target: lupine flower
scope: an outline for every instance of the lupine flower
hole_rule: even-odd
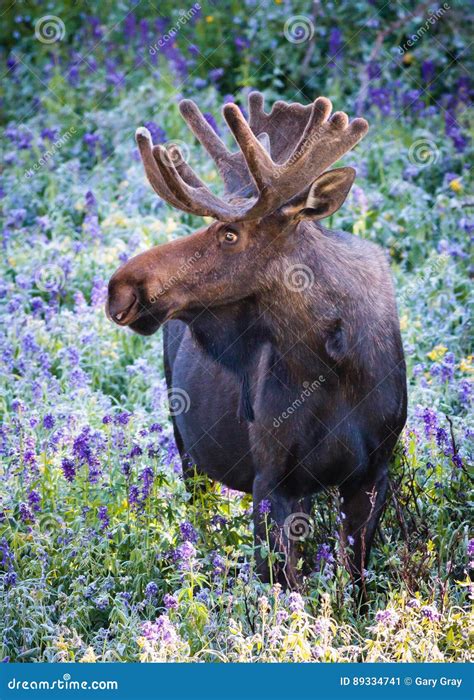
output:
[[[427,606],[422,606],[421,611],[422,616],[431,621],[431,622],[435,622],[441,620],[441,616],[434,605]]]
[[[154,581],[150,581],[146,586],[145,591],[145,597],[149,599],[155,598],[157,595],[159,590],[158,586]]]
[[[291,592],[289,596],[289,601],[288,605],[291,613],[300,612],[304,610],[304,601],[302,597],[299,593],[295,592]]]
[[[171,594],[166,593],[163,599],[163,603],[166,609],[174,609],[178,608],[178,601],[176,597]]]
[[[55,423],[54,417],[50,414],[48,414],[44,416],[43,421],[43,426],[47,429],[51,429],[54,427]]]
[[[142,624],[142,635],[150,642],[155,643],[159,643],[167,645],[175,643],[177,641],[178,637],[176,630],[174,626],[167,615],[163,614],[158,617],[154,622],[146,622]]]
[[[260,515],[265,515],[270,513],[271,511],[271,501],[267,499],[262,499],[259,504],[258,509]]]
[[[36,512],[40,510],[40,506],[41,498],[38,492],[34,490],[31,490],[28,495],[28,499],[29,505],[32,510],[32,511]]]
[[[377,623],[384,627],[391,628],[395,626],[398,622],[400,618],[398,614],[392,609],[388,608],[377,612],[375,618]]]
[[[182,539],[193,543],[194,544],[197,542],[198,536],[196,531],[190,523],[186,521],[180,524],[180,531]]]
[[[107,506],[100,506],[98,509],[98,517],[101,522],[101,529],[104,530],[108,528],[110,523]]]
[[[66,480],[71,482],[74,480],[76,473],[76,469],[75,464],[73,460],[67,458],[63,458],[61,465],[63,472],[64,476]]]

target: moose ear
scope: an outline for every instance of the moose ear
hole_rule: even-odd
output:
[[[330,216],[340,208],[345,200],[356,176],[356,171],[350,167],[344,167],[326,172],[317,178],[312,184],[306,197],[301,197],[296,198],[287,204],[283,210],[285,215],[296,216],[299,220],[304,219],[318,220]]]

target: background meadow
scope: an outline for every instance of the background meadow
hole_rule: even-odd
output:
[[[16,2],[4,14],[2,25],[2,114],[3,142],[0,312],[2,318],[0,381],[0,659],[7,661],[459,661],[469,659],[470,560],[474,560],[474,540],[469,538],[470,462],[472,458],[472,336],[469,324],[470,248],[474,226],[471,186],[472,138],[470,2],[414,3],[367,1],[331,3],[247,0],[182,4],[143,2]],[[134,141],[135,127],[147,125],[156,143],[179,142],[192,166],[218,191],[220,184],[211,162],[196,145],[178,113],[177,102],[182,95],[196,99],[212,126],[227,139],[219,111],[223,101],[237,101],[244,109],[249,88],[263,89],[268,103],[279,98],[307,103],[322,93],[351,115],[365,115],[372,125],[368,137],[343,162],[357,167],[358,179],[347,202],[328,224],[381,243],[392,260],[409,375],[410,416],[392,465],[390,493],[367,576],[371,612],[359,618],[339,547],[339,522],[336,491],[318,497],[314,511],[313,572],[299,593],[260,584],[253,574],[251,499],[208,481],[193,505],[185,489],[170,426],[162,365],[161,334],[145,339],[113,326],[103,314],[107,282],[116,266],[138,252],[194,230],[201,220],[176,212],[158,199],[147,183]]]

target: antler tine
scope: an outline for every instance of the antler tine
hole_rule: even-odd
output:
[[[237,105],[231,103],[224,106],[223,111],[224,117],[236,140],[244,157],[250,172],[259,191],[262,192],[266,187],[273,171],[276,166],[262,144],[250,128]]]
[[[152,141],[150,133],[145,127],[140,127],[136,132],[136,139],[137,143],[148,180],[157,194],[171,205],[188,213],[192,213],[190,209],[182,204],[172,193],[166,184],[156,164],[152,147]]]
[[[195,103],[191,100],[186,99],[181,101],[179,105],[180,111],[183,117],[196,137],[215,161],[218,168],[221,161],[227,162],[231,155],[223,142],[208,123]]]
[[[252,91],[248,96],[249,119],[249,123],[259,118],[264,112],[264,95],[257,91]]]
[[[223,109],[224,117],[240,149],[238,153],[231,153],[207,122],[195,103],[184,99],[180,104],[181,113],[196,136],[214,160],[226,184],[226,196],[231,197],[229,202],[214,195],[183,159],[177,147],[152,146],[150,134],[145,128],[137,130],[137,140],[148,179],[159,196],[183,211],[203,216],[210,216],[222,221],[233,222],[259,218],[272,212],[296,195],[305,192],[316,178],[361,140],[368,130],[368,123],[363,119],[354,119],[350,124],[346,114],[337,111],[330,120],[332,105],[328,98],[320,97],[308,106],[276,102],[269,114],[264,113],[263,94],[254,92],[249,95],[249,123],[236,104],[226,104]]]
[[[166,146],[169,158],[174,165],[181,178],[189,185],[194,188],[199,187],[204,187],[204,184],[185,160],[179,147],[175,144]],[[163,157],[158,146],[154,146],[153,149],[155,160],[161,159]]]
[[[192,213],[202,216],[210,216],[225,221],[237,221],[242,211],[239,207],[228,204],[212,193],[205,184],[200,181],[188,165],[182,170],[187,179],[197,180],[201,183],[199,187],[192,187],[183,179],[163,146],[155,146],[155,161],[161,174],[173,196],[186,206]]]

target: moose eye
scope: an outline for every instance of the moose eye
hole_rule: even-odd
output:
[[[227,230],[224,234],[223,239],[226,243],[231,244],[237,243],[238,237],[237,233],[231,230]]]

